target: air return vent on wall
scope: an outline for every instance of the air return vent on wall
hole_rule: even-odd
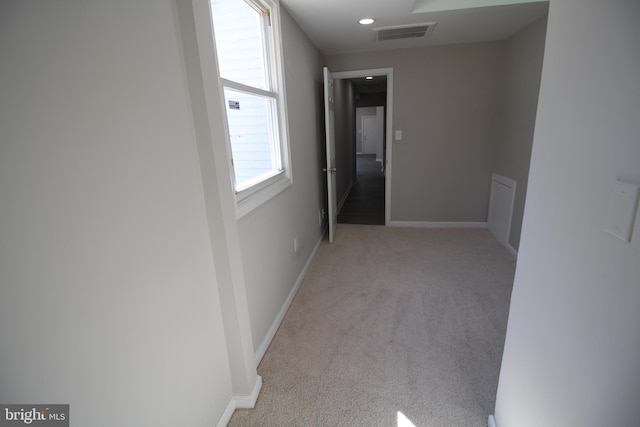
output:
[[[405,25],[382,27],[373,29],[375,32],[375,40],[378,41],[392,40],[412,38],[422,38],[428,36],[433,30],[436,24],[435,22],[426,23]]]

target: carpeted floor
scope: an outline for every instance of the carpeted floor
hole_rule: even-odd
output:
[[[405,417],[417,427],[483,427],[493,410],[515,264],[513,258],[484,230],[442,230],[339,224],[334,244],[323,243],[315,260],[258,370],[263,379],[263,387],[255,409],[236,411],[229,426],[398,426],[398,417]]]

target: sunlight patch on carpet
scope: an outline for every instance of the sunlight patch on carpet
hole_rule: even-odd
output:
[[[416,427],[409,419],[409,418],[400,411],[398,411],[397,414],[397,427]]]

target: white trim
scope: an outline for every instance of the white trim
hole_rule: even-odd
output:
[[[212,27],[211,3],[193,0],[190,6],[188,2],[177,2],[177,8],[184,59],[190,106],[192,110],[193,129],[196,145],[197,164],[201,178],[200,187],[206,212],[212,260],[221,271],[225,279],[220,281],[219,270],[215,275],[218,286],[219,305],[221,310],[227,359],[237,362],[229,365],[229,375],[232,382],[229,386],[230,401],[220,416],[217,425],[222,427],[227,425],[237,404],[233,394],[236,389],[260,391],[261,379],[257,374],[253,351],[250,322],[237,226],[235,215],[235,199],[232,189],[231,171],[225,138],[229,133],[216,124],[225,117],[222,89],[219,82],[214,36]],[[219,258],[216,254],[220,251],[225,252],[229,257],[218,264]]]
[[[350,79],[363,77],[370,76],[377,76],[386,75],[391,72],[392,72],[393,68],[384,68],[380,69],[373,69],[357,70],[334,72],[331,73],[334,79]]]
[[[289,138],[288,109],[285,82],[285,71],[283,55],[283,41],[280,14],[280,5],[279,0],[261,0],[262,4],[270,11],[271,24],[270,28],[273,44],[270,48],[273,61],[269,61],[271,68],[270,72],[274,75],[273,80],[275,86],[274,91],[278,94],[276,101],[278,108],[279,126],[278,131],[280,156],[284,172],[277,173],[278,178],[274,180],[269,180],[268,185],[263,187],[258,184],[251,186],[258,190],[253,192],[251,187],[243,189],[237,192],[236,205],[236,219],[239,219],[275,197],[293,184],[293,167],[291,159],[291,142]],[[231,156],[230,142],[228,142],[228,151]],[[235,187],[235,176],[232,169],[232,176]]]
[[[219,419],[217,425],[216,423],[216,427],[226,427],[229,423],[234,412],[236,408],[234,399],[232,397],[229,402],[223,413]]]
[[[378,69],[354,70],[353,71],[331,72],[333,79],[347,79],[364,77],[369,76],[387,76],[387,82],[386,122],[386,151],[385,180],[385,225],[391,225],[391,188],[392,171],[393,121],[393,68],[382,68]]]
[[[280,179],[285,174],[284,170],[280,170],[276,171],[273,171],[259,176],[251,180],[241,188],[236,191],[236,198],[241,201],[250,196],[268,187]]]
[[[262,386],[262,378],[258,375],[251,394],[247,395],[237,395],[233,396],[234,403],[236,409],[249,409],[254,408],[259,394]]]
[[[488,222],[433,222],[425,221],[427,222],[413,221],[391,221],[386,224],[390,226],[401,227],[428,228],[469,228],[484,229],[488,228]]]
[[[495,421],[494,415],[490,415],[488,419],[488,427],[497,427],[497,425]]]
[[[278,94],[276,92],[270,91],[240,83],[227,79],[220,77],[223,87],[227,87],[237,92],[241,92],[258,96],[269,99],[277,99]]]
[[[325,233],[323,232],[320,237],[294,285],[272,325],[267,332],[266,336],[258,347],[255,352],[255,359],[256,367],[260,363],[266,352],[283,320],[285,315],[311,266],[319,250],[320,246],[324,239]]]
[[[508,251],[514,258],[515,259],[517,259],[518,253],[518,251],[509,243],[508,242],[505,246]]]
[[[218,421],[215,427],[226,427],[229,423],[233,414],[236,409],[250,409],[254,408],[260,391],[262,386],[262,377],[258,375],[252,391],[250,395],[232,396],[227,406]]]
[[[293,173],[289,134],[287,98],[285,84],[285,72],[283,50],[282,30],[280,16],[280,5],[279,0],[261,0],[260,2],[269,12],[271,24],[265,31],[270,35],[266,48],[269,59],[269,76],[273,85],[272,90],[266,90],[245,85],[228,79],[222,78],[216,70],[215,74],[220,92],[219,103],[223,113],[222,119],[225,131],[225,142],[228,162],[231,163],[233,156],[230,139],[226,104],[224,94],[225,87],[268,98],[274,98],[277,105],[277,147],[283,172],[275,172],[275,176],[260,181],[252,186],[237,190],[235,182],[235,173],[232,166],[229,170],[232,186],[236,194],[236,219],[240,218],[268,201],[293,184]],[[212,44],[206,47],[214,52],[217,68],[217,49],[211,9],[209,5],[209,24],[212,37]],[[203,75],[207,74],[204,70]]]
[[[264,203],[270,200],[278,194],[291,186],[292,182],[291,178],[286,175],[286,172],[278,175],[276,179],[254,193],[243,198],[236,197],[236,219],[239,219]],[[252,190],[249,188],[245,190]]]
[[[293,163],[291,153],[291,142],[289,132],[288,109],[286,87],[286,74],[284,58],[284,48],[282,30],[280,5],[279,0],[261,0],[271,7],[270,13],[271,25],[270,27],[273,34],[274,49],[273,54],[274,58],[273,65],[276,69],[272,71],[276,73],[274,81],[277,86],[275,89],[280,95],[277,99],[280,129],[278,129],[280,140],[280,154],[282,162],[282,166],[285,170],[286,175],[290,182],[293,183]]]
[[[338,204],[336,213],[339,214],[351,191],[352,191],[354,183],[352,179],[349,185],[342,198]]]
[[[505,241],[501,241],[501,236],[496,236],[491,229],[492,233],[500,243],[507,247],[510,235],[513,216],[513,211],[515,200],[515,195],[517,183],[512,179],[494,172],[492,173],[490,189],[488,215],[487,223],[491,225],[493,218],[493,211],[494,199],[493,197],[495,189],[494,182],[508,188],[510,191],[510,204],[508,210],[507,229],[505,239]]]

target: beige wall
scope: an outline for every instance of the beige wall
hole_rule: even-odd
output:
[[[324,190],[323,112],[322,103],[322,61],[319,52],[283,7],[282,12],[282,23],[286,89],[293,183],[291,187],[240,219],[238,223],[254,346],[257,352],[265,350],[277,325],[274,324],[323,231],[318,221],[318,210],[326,205]],[[293,238],[298,237],[299,251],[294,253]]]
[[[363,54],[337,55],[326,57],[332,71],[385,67],[394,67],[394,129],[403,130],[403,142],[392,141],[393,152],[391,221],[460,221],[481,222],[486,221],[490,174],[495,171],[514,179],[518,182],[509,242],[514,249],[518,248],[526,193],[529,163],[546,30],[546,17],[538,20],[508,40],[502,42],[480,43],[418,49],[409,49]]]
[[[490,178],[495,157],[504,69],[504,51],[502,42],[491,42],[416,49],[407,49],[369,53],[327,56],[326,61],[332,71],[394,67],[394,129],[403,130],[403,142],[392,142],[393,156],[391,214],[391,221],[448,221],[479,222],[486,221]]]
[[[495,171],[513,179],[517,182],[509,243],[516,251],[519,246],[520,237],[528,179],[529,168],[542,66],[546,33],[546,17],[543,17],[527,27],[506,42],[506,69],[502,119],[496,155]]]
[[[637,45],[640,38],[640,2],[619,0],[604,2],[597,0],[551,0],[525,212],[495,411],[497,427],[579,426],[584,427],[614,426],[631,427],[640,425],[640,309],[640,215],[636,215],[632,243],[625,242],[604,231],[614,183],[619,179],[640,185],[640,50]]]

